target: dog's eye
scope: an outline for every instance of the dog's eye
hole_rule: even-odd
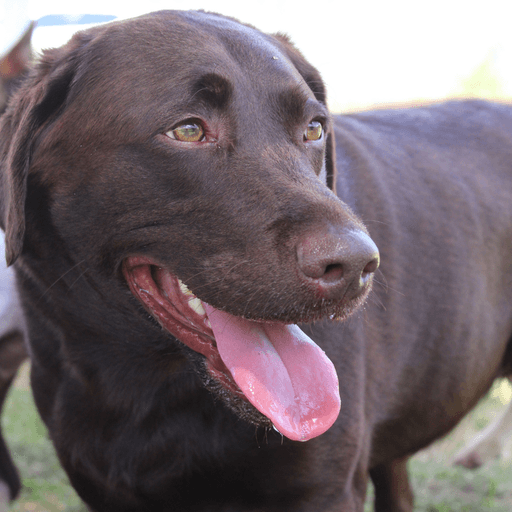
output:
[[[189,121],[177,126],[172,130],[166,133],[171,138],[183,142],[199,142],[203,140],[205,135],[203,127],[198,122]]]
[[[304,141],[316,141],[321,139],[323,134],[323,125],[318,121],[313,121],[308,124],[308,126],[304,134]]]

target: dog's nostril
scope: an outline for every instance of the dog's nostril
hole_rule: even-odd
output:
[[[343,277],[343,273],[344,273],[342,264],[337,263],[335,264],[330,264],[325,267],[325,270],[322,276],[320,276],[324,282],[334,282],[339,280]]]
[[[374,273],[378,268],[379,266],[379,257],[374,257],[371,261],[367,263],[362,272],[362,274],[363,278],[370,274]]]

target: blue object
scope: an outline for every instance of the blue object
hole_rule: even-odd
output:
[[[116,19],[116,16],[110,15],[102,15],[84,14],[78,15],[61,14],[57,15],[46,15],[40,18],[37,22],[37,27],[77,24],[88,24],[108,22]]]

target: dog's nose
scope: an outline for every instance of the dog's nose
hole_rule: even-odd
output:
[[[332,229],[327,232],[323,230],[315,233],[310,233],[302,237],[297,246],[297,257],[299,269],[308,282],[313,282],[323,299],[341,299],[350,300],[360,294],[369,283],[373,274],[379,266],[379,254],[377,246],[367,234],[360,230],[352,230],[339,233]]]

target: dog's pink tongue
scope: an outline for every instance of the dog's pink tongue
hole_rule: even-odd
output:
[[[334,366],[321,349],[295,325],[286,325],[278,323],[261,323],[243,319],[218,310],[204,303],[222,360],[249,401],[261,412],[271,420],[280,433],[293,440],[305,441],[324,433],[334,422],[339,414],[340,406],[338,379]]]

